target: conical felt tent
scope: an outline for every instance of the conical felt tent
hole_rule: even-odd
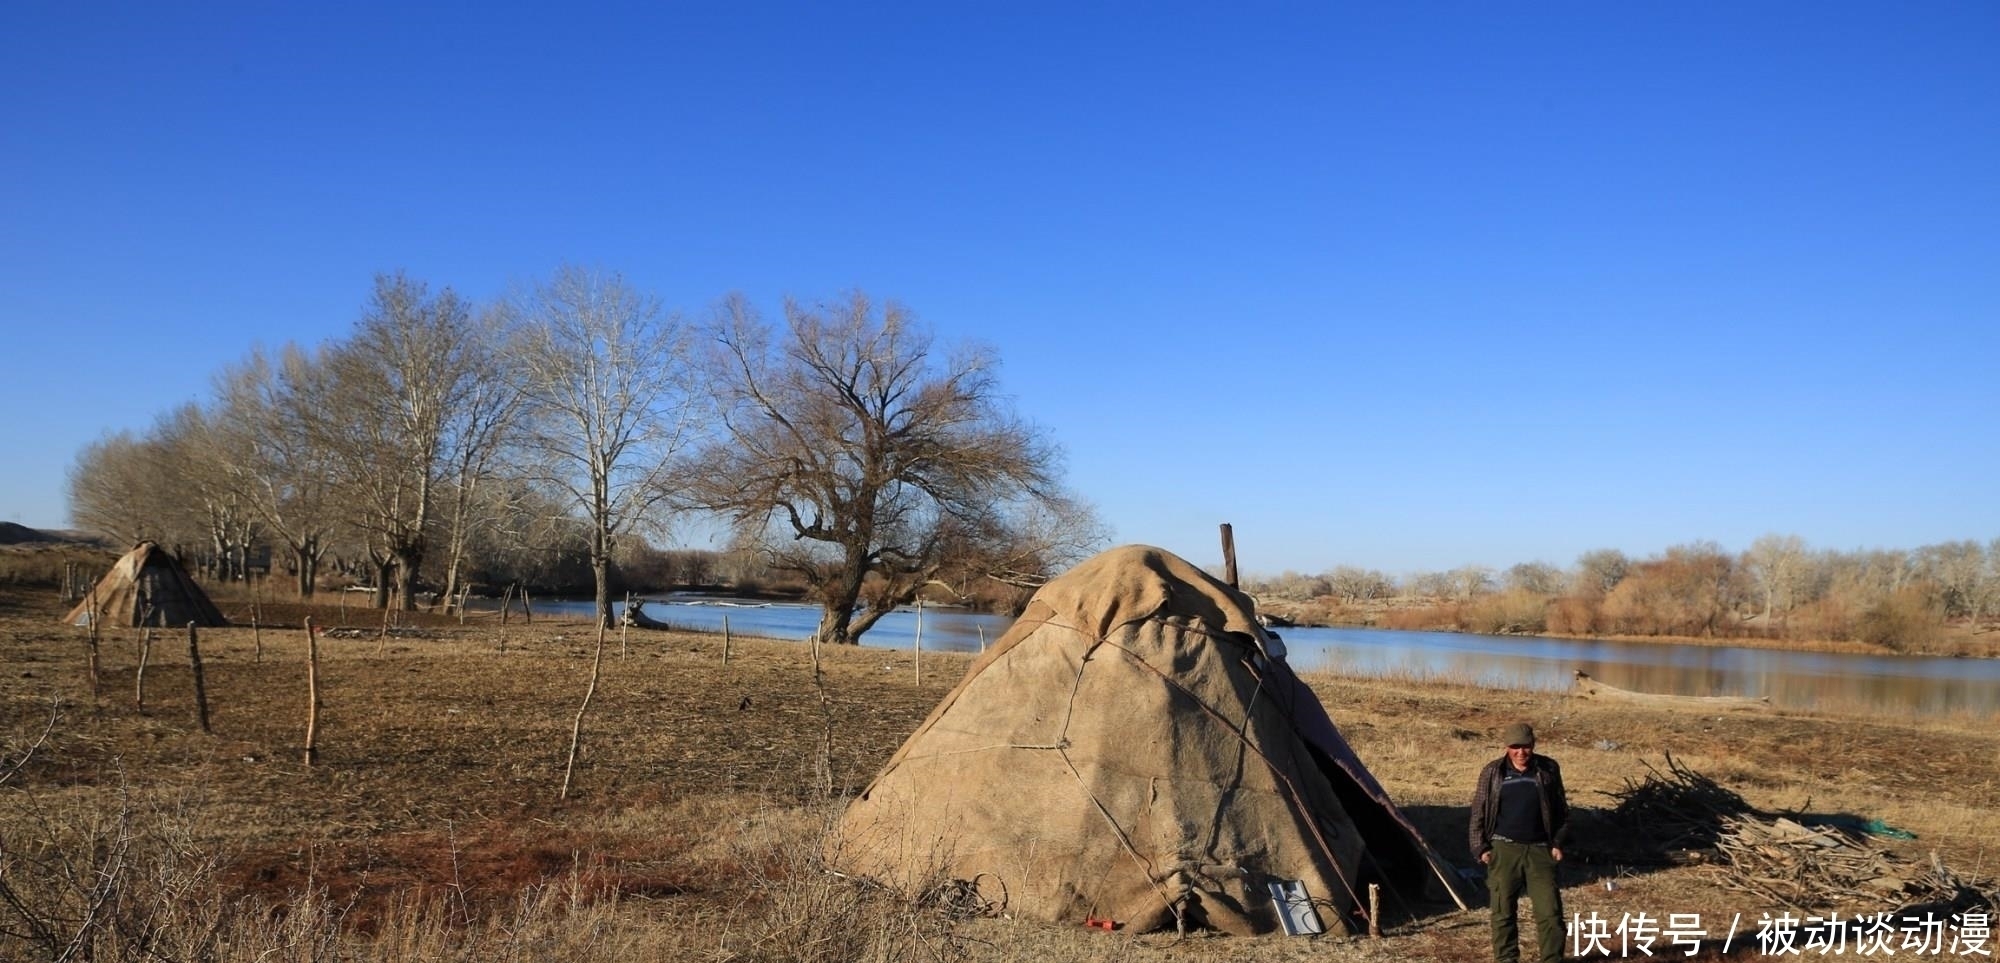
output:
[[[143,626],[178,627],[193,623],[202,627],[227,625],[226,619],[173,555],[150,541],[143,541],[122,557],[65,618],[70,624],[87,625],[94,616],[101,625],[134,627]]]
[[[954,881],[972,885],[991,908],[1017,916],[1054,921],[1109,920],[1120,928],[1208,927],[1243,934],[1306,930],[1365,931],[1368,883],[1383,883],[1386,904],[1410,912],[1429,900],[1463,900],[1462,885],[1347,747],[1317,699],[1284,663],[1281,642],[1257,624],[1251,600],[1167,551],[1129,545],[1100,554],[1041,588],[1012,628],[979,659],[844,814],[830,856],[842,869],[909,891]]]

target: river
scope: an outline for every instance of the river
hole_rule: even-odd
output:
[[[1532,690],[1562,690],[1578,669],[1608,684],[1637,691],[1684,695],[1767,696],[1775,706],[1800,709],[1857,710],[1928,716],[2000,717],[2000,660],[1817,653],[1776,649],[1347,628],[1296,628],[1281,630],[1295,668],[1363,676],[1435,679]],[[818,624],[818,607],[791,603],[748,605],[734,600],[678,595],[647,601],[645,613],[684,630],[720,632],[726,618],[733,633],[782,639],[808,639]],[[1013,621],[1008,617],[926,607],[922,615],[922,644],[926,651],[976,652],[1006,631]],[[916,638],[918,613],[906,608],[887,615],[863,637],[863,646],[909,650]],[[541,602],[537,610],[587,618],[589,602]]]

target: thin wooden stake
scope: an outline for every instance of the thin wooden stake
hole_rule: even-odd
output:
[[[187,625],[189,653],[192,672],[199,724],[204,733],[211,733],[209,708],[206,694],[203,664],[199,649],[197,625],[191,621]]]
[[[145,672],[149,662],[152,639],[152,629],[149,625],[142,630],[141,643],[138,663],[135,675],[135,708],[143,712],[145,708]]]
[[[87,661],[88,679],[93,700],[97,698],[99,693],[99,661],[102,612],[93,586],[91,593],[87,598],[88,607],[86,613],[89,630],[87,641]]]
[[[308,703],[304,741],[304,764],[308,769],[316,764],[318,753],[316,738],[320,701],[318,687],[318,656],[317,637],[310,615],[303,620],[307,638],[307,665]]]
[[[921,689],[922,683],[922,643],[923,621],[923,602],[920,598],[916,603],[916,625],[913,643],[913,660],[915,668],[915,684]]]
[[[390,623],[391,615],[394,610],[393,604],[385,605],[383,612],[383,617],[380,630],[378,634],[378,648],[375,656],[380,657],[386,654],[386,644]]]
[[[261,663],[263,652],[261,637],[260,603],[253,602],[251,610],[254,646],[254,662]]]
[[[986,643],[983,631],[983,625],[976,625],[975,627],[978,634],[979,644],[979,653],[983,655],[986,649]]]
[[[628,635],[630,619],[621,616],[620,623],[621,662],[628,658]],[[632,594],[628,593],[625,602],[625,612],[629,614],[632,601]]]
[[[596,644],[590,680],[586,693],[573,722],[572,738],[569,749],[559,800],[566,800],[569,794],[574,766],[579,753],[582,723],[599,683],[604,652],[605,628],[599,619],[596,636]]]
[[[1370,882],[1368,886],[1369,900],[1369,910],[1368,931],[1370,938],[1381,939],[1381,933],[1379,925],[1380,884]]]
[[[722,653],[722,664],[726,666],[729,662],[731,643],[731,635],[728,616],[726,612],[722,617],[723,642]]]

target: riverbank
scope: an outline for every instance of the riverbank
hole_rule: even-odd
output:
[[[1259,603],[1264,611],[1300,627],[1331,628],[1369,628],[1618,642],[1630,642],[1717,647],[1736,647],[1838,654],[1893,656],[1937,656],[1975,658],[2000,658],[2000,626],[1987,624],[1975,629],[1960,625],[1946,626],[1940,641],[1920,647],[1899,647],[1853,640],[1776,638],[1756,633],[1708,635],[1583,633],[1554,630],[1543,627],[1530,629],[1501,626],[1499,631],[1484,631],[1465,627],[1448,618],[1449,610],[1428,600],[1402,600],[1330,607],[1267,599]]]
[[[0,789],[0,833],[11,842],[7,880],[30,906],[69,913],[84,905],[89,876],[61,875],[114,852],[123,862],[124,911],[146,910],[164,940],[206,938],[218,963],[322,955],[371,961],[545,959],[580,961],[812,959],[829,947],[859,958],[989,961],[1452,961],[1486,957],[1484,910],[1399,920],[1381,942],[1133,934],[978,918],[824,875],[815,864],[830,820],[964,673],[969,656],[925,654],[921,682],[909,651],[843,647],[812,651],[802,643],[733,638],[726,665],[718,636],[611,631],[567,800],[558,798],[573,725],[591,676],[596,634],[584,621],[410,618],[385,640],[369,613],[349,611],[353,635],[319,642],[318,762],[303,765],[307,645],[294,617],[332,625],[337,609],[266,607],[264,623],[200,632],[213,734],[196,724],[185,633],[155,633],[143,708],[135,705],[140,634],[113,630],[99,644],[98,693],[90,693],[87,643],[51,599],[0,594]],[[1465,866],[1464,809],[1477,768],[1498,751],[1492,734],[1516,718],[1536,721],[1545,752],[1562,762],[1580,822],[1562,883],[1572,913],[1697,913],[1712,926],[1782,908],[1719,884],[1713,867],[1621,864],[1609,796],[1672,755],[1764,808],[1862,815],[1917,834],[1894,851],[1990,871],[2000,853],[1990,814],[2000,810],[2000,736],[1991,725],[1778,711],[1750,716],[1598,704],[1559,693],[1511,691],[1447,683],[1312,675],[1308,679],[1359,756],[1448,859]],[[44,955],[19,935],[0,937],[0,958]],[[104,944],[98,960],[129,960]]]

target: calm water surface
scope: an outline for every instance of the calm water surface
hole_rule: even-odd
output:
[[[1353,675],[1434,678],[1524,689],[1557,690],[1568,688],[1577,669],[1616,687],[1654,693],[1767,697],[1776,705],[1795,708],[1865,709],[1922,715],[2000,716],[2000,660],[1849,655],[1724,646],[1703,646],[1347,628],[1282,629],[1293,666],[1302,671],[1327,670]],[[817,626],[817,606],[781,603],[750,607],[728,600],[679,595],[646,602],[646,614],[687,630],[720,632],[725,616],[733,632],[782,639],[808,639]],[[1007,617],[927,607],[922,614],[922,644],[926,651],[975,652],[1001,635],[1013,622]],[[915,640],[918,619],[914,608],[888,614],[864,638],[864,647],[908,649]],[[536,607],[585,618],[591,609],[588,602],[555,602]]]

